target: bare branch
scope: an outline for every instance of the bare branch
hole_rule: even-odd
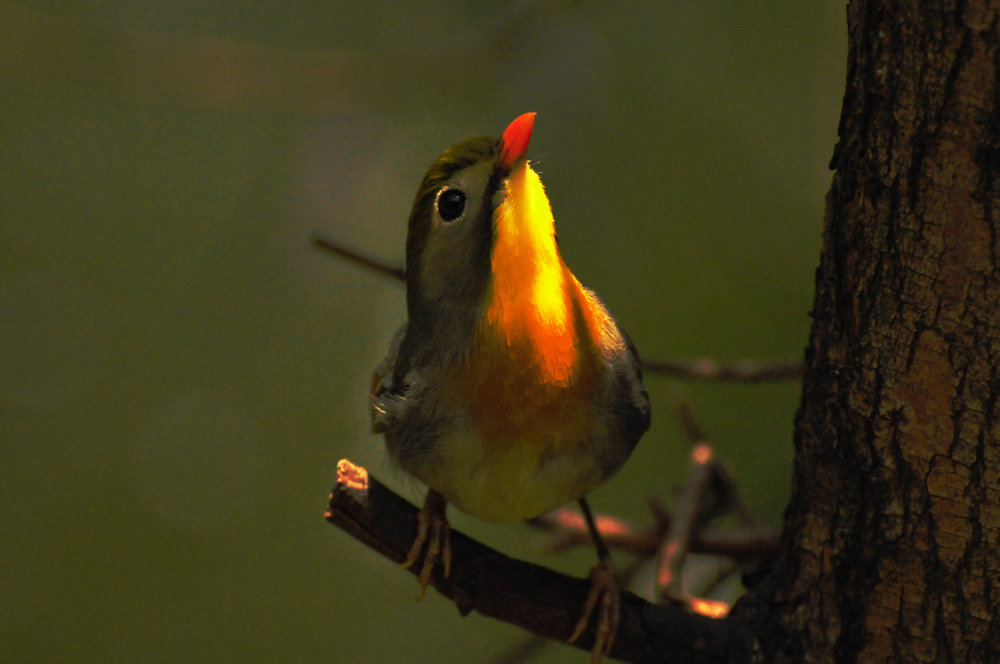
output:
[[[452,529],[453,564],[450,577],[446,579],[435,573],[430,584],[440,593],[453,601],[464,616],[472,611],[516,625],[536,634],[564,642],[572,632],[590,587],[589,582],[536,565],[512,559]],[[611,657],[627,662],[646,663],[669,661],[675,664],[720,664],[727,660],[728,638],[728,621],[708,618],[673,607],[654,605],[629,592],[622,592],[621,623]],[[338,465],[338,480],[331,495],[327,520],[379,553],[398,563],[404,560],[417,531],[417,508],[390,491],[361,468],[344,459]],[[593,644],[593,630],[589,629],[573,646],[589,652]]]
[[[725,466],[721,463],[713,452],[709,456],[708,468],[711,474],[712,487],[719,501],[716,511],[734,511],[741,525],[747,528],[756,528],[757,524],[756,518],[744,501],[735,482]],[[709,442],[707,434],[695,415],[692,406],[686,401],[682,401],[675,406],[675,413],[680,423],[687,439],[692,448]]]
[[[780,530],[773,528],[747,527],[732,529],[703,528],[694,533],[690,545],[690,553],[725,556],[737,559],[748,559],[773,554],[780,544]],[[562,508],[532,519],[528,523],[551,533],[551,540],[546,544],[549,550],[560,552],[576,546],[592,544],[579,512],[570,508]],[[647,557],[655,554],[664,536],[661,527],[656,526],[645,529],[607,530],[601,526],[603,520],[612,518],[597,513],[598,524],[605,540],[609,547]],[[669,527],[670,519],[668,514],[663,524]]]
[[[699,380],[721,380],[747,382],[758,382],[800,379],[804,372],[804,364],[802,360],[780,361],[747,360],[730,363],[721,363],[708,358],[698,358],[691,360],[662,360],[645,358],[642,363],[643,370],[658,375]]]
[[[681,586],[681,575],[694,534],[699,527],[702,514],[702,498],[709,486],[711,478],[710,464],[714,455],[710,446],[703,442],[692,450],[692,466],[686,485],[674,514],[668,535],[663,541],[659,550],[656,581],[659,596],[679,599],[683,597]]]
[[[379,260],[361,254],[345,247],[339,244],[319,236],[314,236],[313,241],[317,246],[334,254],[347,259],[367,268],[402,281],[405,279],[403,268],[390,265]]]

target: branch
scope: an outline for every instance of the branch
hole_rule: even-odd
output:
[[[757,382],[798,379],[802,377],[804,370],[804,364],[802,360],[779,361],[745,360],[724,364],[708,358],[698,358],[691,360],[660,360],[647,358],[642,361],[643,370],[660,375],[700,380],[723,380],[747,382]]]
[[[473,611],[520,627],[538,635],[565,642],[573,630],[589,590],[589,580],[574,578],[540,566],[510,558],[452,529],[453,560],[451,575],[447,580],[435,573],[430,584],[441,594],[454,602],[463,616]],[[625,590],[622,594],[621,622],[611,657],[627,662],[646,663],[669,661],[673,664],[720,664],[728,660],[729,622],[695,615],[671,606],[656,606]],[[403,561],[416,535],[418,509],[369,476],[366,470],[345,459],[338,463],[338,479],[330,498],[327,520],[377,552],[399,564]],[[589,629],[573,646],[589,652],[593,644],[593,630]]]
[[[692,467],[678,506],[675,512],[667,536],[660,545],[656,578],[656,584],[659,597],[682,598],[683,594],[681,587],[681,576],[693,536],[700,524],[702,500],[711,479],[710,464],[714,455],[710,446],[703,442],[692,450]]]
[[[550,643],[550,639],[534,634],[528,633],[520,640],[510,645],[490,660],[490,664],[524,664],[537,655]],[[626,567],[619,571],[619,580],[623,587],[628,586],[647,562],[647,557],[637,557]],[[589,543],[593,545],[589,533],[584,525],[584,531]],[[583,515],[579,514],[582,523]]]
[[[741,525],[748,528],[756,528],[757,520],[742,498],[735,482],[725,467],[712,452],[708,466],[711,474],[712,486],[722,504],[722,511],[731,511],[735,513]],[[689,444],[694,448],[704,443],[708,443],[708,437],[704,429],[695,416],[691,405],[686,401],[682,401],[675,406],[675,413],[681,425]]]
[[[351,261],[364,267],[401,281],[405,280],[404,269],[401,267],[392,266],[377,259],[369,257],[319,236],[314,236],[313,241],[318,247]]]
[[[745,527],[733,529],[703,528],[693,533],[689,552],[710,555],[724,556],[737,559],[750,559],[775,554],[780,543],[780,530],[772,528]],[[564,507],[528,520],[528,524],[552,533],[551,538],[545,545],[548,550],[559,552],[578,546],[592,545],[581,514],[572,508]],[[664,524],[641,529],[630,526],[616,519],[623,527],[615,529],[601,527],[602,521],[613,518],[602,514],[597,514],[598,524],[604,538],[609,547],[645,557],[655,555],[665,534],[663,525],[668,528],[672,517],[663,514]]]

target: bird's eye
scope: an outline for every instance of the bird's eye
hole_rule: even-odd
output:
[[[466,195],[459,189],[450,188],[442,190],[438,196],[436,206],[442,222],[452,222],[459,218],[465,211],[466,203]]]

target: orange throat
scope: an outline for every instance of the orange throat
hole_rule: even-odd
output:
[[[496,240],[492,255],[492,292],[483,323],[483,333],[495,335],[497,339],[520,364],[532,367],[539,382],[567,386],[572,380],[579,350],[580,341],[573,309],[579,302],[578,284],[563,262],[556,245],[554,221],[549,202],[537,174],[527,165],[512,172],[506,183],[505,199],[495,212]]]
[[[583,439],[596,424],[595,402],[601,383],[601,337],[606,315],[588,299],[581,285],[566,267],[557,249],[551,208],[538,175],[527,165],[514,171],[506,182],[505,200],[495,210],[496,238],[492,256],[493,284],[476,334],[475,349],[465,368],[463,386],[476,428],[483,434],[486,445],[502,448],[519,443],[551,450]]]

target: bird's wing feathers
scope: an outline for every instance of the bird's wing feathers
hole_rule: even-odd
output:
[[[618,418],[622,436],[631,449],[636,445],[644,433],[651,427],[651,411],[649,397],[642,381],[641,361],[634,345],[626,333],[618,328],[628,352],[615,359],[611,364],[619,384],[618,398],[613,410]]]
[[[405,322],[396,333],[390,343],[385,357],[379,365],[374,370],[370,395],[372,426],[372,431],[377,434],[389,431],[399,416],[398,409],[405,398],[406,386],[397,379],[396,366],[399,360],[400,349],[408,326]]]

